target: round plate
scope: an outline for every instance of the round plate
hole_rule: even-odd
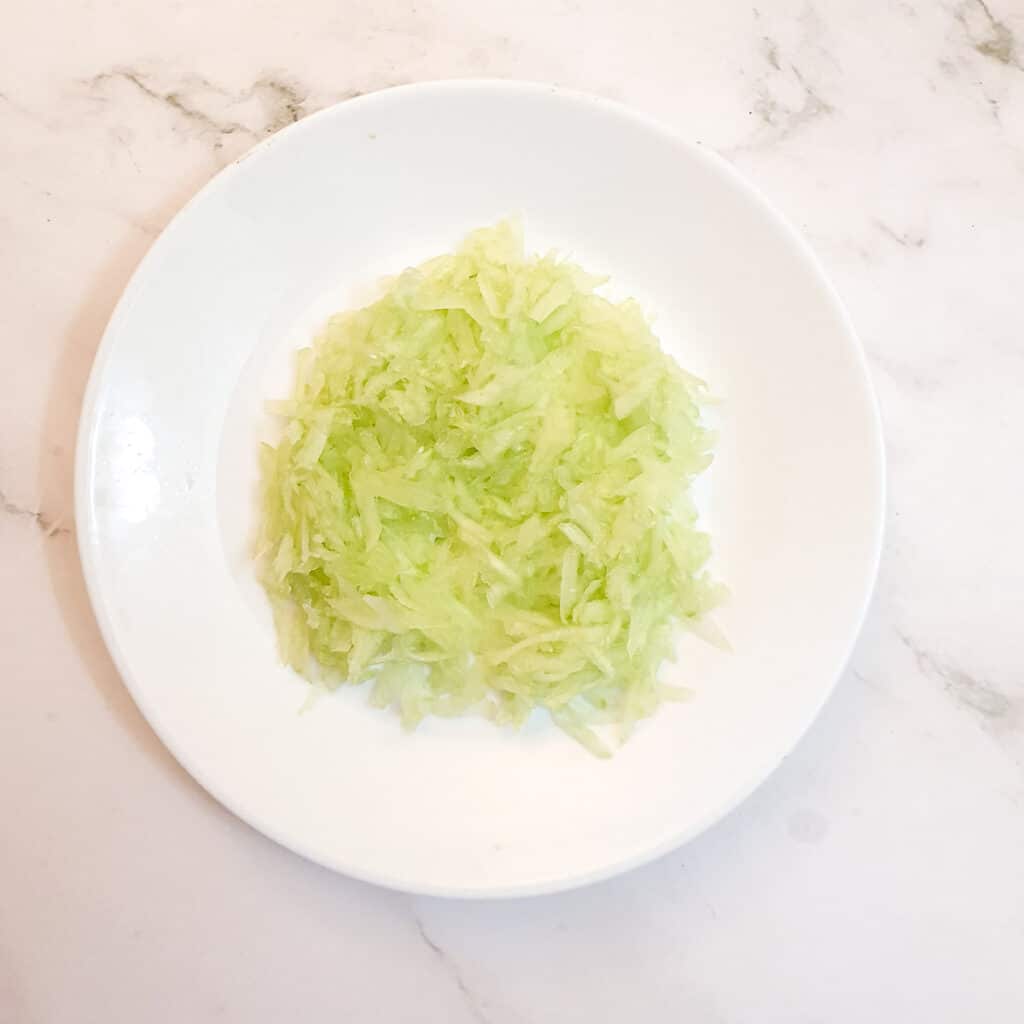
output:
[[[635,114],[607,102],[533,84],[462,81],[402,87],[346,102],[289,127],[219,174],[172,222],[140,265],[106,331],[85,400],[77,459],[77,519],[85,575],[106,642],[141,710],[182,765],[223,804],[268,836],[325,866],[397,889],[445,895],[513,895],[560,889],[612,874],[669,850],[713,823],[770,773],[813,720],[840,674],[860,626],[876,572],[882,531],[883,455],[878,417],[861,350],[839,302],[806,244],[724,161]],[[345,687],[300,713],[309,686],[279,663],[267,602],[256,584],[249,556],[255,513],[256,454],[266,399],[288,394],[291,356],[330,311],[364,301],[379,278],[454,247],[468,231],[510,215],[520,217],[530,250],[556,248],[611,278],[611,295],[635,295],[652,316],[663,345],[719,395],[717,460],[702,482],[702,512],[715,544],[714,570],[734,595],[717,619],[734,649],[728,654],[687,636],[665,677],[694,689],[693,700],[661,709],[608,761],[597,760],[538,715],[516,734],[478,720],[430,721],[405,734],[393,714],[369,708],[364,688]]]

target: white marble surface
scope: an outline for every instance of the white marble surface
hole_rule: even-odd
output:
[[[0,36],[0,680],[0,1022],[244,1021],[710,1022],[1017,1021],[1024,1017],[1024,692],[1021,443],[1024,431],[1024,11],[1020,0],[773,0],[695,4],[608,0],[385,0],[126,3],[10,0]],[[889,532],[876,601],[850,669],[815,728],[775,776],[727,820],[681,851],[620,879],[568,894],[509,903],[455,903],[396,895],[337,877],[280,849],[225,813],[179,770],[139,716],[105,652],[84,596],[70,512],[74,426],[90,362],[113,303],[153,237],[198,185],[265,134],[334,100],[397,82],[471,74],[549,80],[624,100],[727,155],[803,228],[834,277],[866,344],[886,423],[890,460]]]

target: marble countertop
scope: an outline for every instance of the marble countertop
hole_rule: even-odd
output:
[[[1024,426],[1024,9],[1019,0],[774,0],[696,4],[607,0],[348,0],[175,2],[166,4],[15,2],[5,5],[0,106],[0,671],[5,697],[0,734],[0,1021],[11,1024],[323,1020],[459,1022],[713,1022],[1014,1021],[1024,1018],[1024,588],[1021,451]],[[333,875],[277,847],[222,810],[183,773],[140,717],[104,649],[85,596],[75,545],[71,479],[75,424],[92,357],[115,300],[152,239],[200,184],[266,134],[336,100],[400,82],[461,75],[542,79],[624,100],[727,156],[803,229],[834,279],[864,340],[882,407],[890,461],[888,536],[876,599],[853,661],[818,723],[777,773],[734,814],[685,848],[625,877],[566,894],[504,903],[447,902],[386,892]]]

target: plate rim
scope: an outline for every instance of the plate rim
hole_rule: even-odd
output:
[[[134,268],[112,311],[94,355],[82,401],[75,441],[74,474],[74,512],[78,553],[87,592],[100,634],[124,685],[152,731],[188,775],[233,816],[281,846],[321,866],[354,879],[409,894],[465,899],[505,899],[566,891],[608,879],[651,862],[683,846],[727,816],[771,776],[784,758],[797,748],[838,686],[860,637],[876,590],[884,540],[887,499],[887,465],[883,423],[866,353],[842,299],[809,241],[760,190],[719,153],[688,139],[656,118],[623,103],[583,91],[531,80],[469,77],[418,81],[372,91],[331,104],[266,137],[211,176],[171,217]],[[586,872],[564,874],[542,881],[490,887],[461,887],[425,884],[413,878],[401,878],[318,854],[247,811],[243,816],[231,795],[227,795],[166,736],[120,646],[99,575],[99,545],[93,542],[96,523],[91,502],[94,464],[92,440],[98,426],[98,407],[113,341],[142,281],[171,233],[178,228],[189,210],[217,189],[225,188],[245,161],[280,144],[282,140],[306,130],[314,122],[334,116],[341,107],[372,105],[396,94],[421,94],[480,90],[537,95],[548,94],[623,118],[659,135],[704,163],[751,199],[807,263],[854,357],[862,381],[877,475],[869,559],[861,603],[846,646],[827,685],[823,685],[813,707],[809,705],[793,737],[779,757],[752,774],[749,783],[712,812],[678,830],[654,846]]]

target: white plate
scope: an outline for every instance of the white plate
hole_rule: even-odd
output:
[[[276,135],[220,174],[173,221],[139,267],[107,329],[85,401],[77,457],[77,517],[85,576],[107,644],[143,713],[186,770],[236,814],[287,847],[342,872],[399,889],[447,895],[513,895],[565,888],[621,871],[671,849],[713,823],[770,773],[807,728],[836,682],[854,642],[875,577],[882,529],[883,455],[879,423],[861,349],[837,298],[805,243],[725,162],[619,106],[547,87],[507,82],[447,82],[392,89],[332,107]],[[364,299],[380,276],[454,247],[467,231],[511,214],[521,217],[530,248],[557,247],[612,278],[612,294],[635,294],[650,312],[665,346],[723,397],[718,455],[704,487],[704,513],[716,545],[715,569],[734,594],[719,620],[736,650],[726,655],[689,637],[668,677],[697,691],[691,703],[661,709],[610,762],[598,761],[542,720],[515,734],[476,720],[430,721],[406,735],[392,714],[370,709],[362,689],[346,688],[299,715],[307,685],[279,664],[268,610],[246,554],[254,516],[255,455],[263,402],[290,389],[289,355],[329,311]]]

